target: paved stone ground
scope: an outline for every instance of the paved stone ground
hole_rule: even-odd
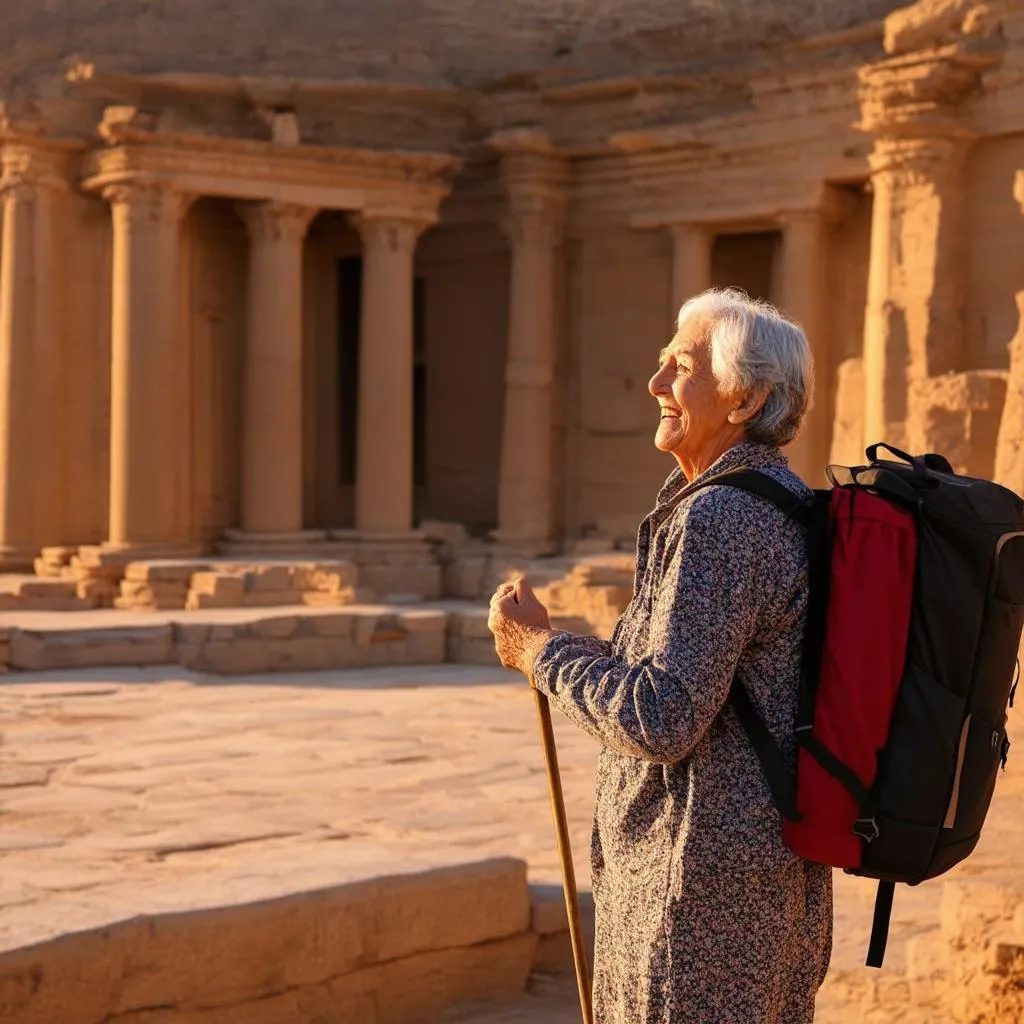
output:
[[[558,882],[559,874],[532,697],[522,677],[502,670],[467,666],[437,666],[227,679],[151,670],[100,669],[7,677],[0,687],[0,949],[10,949],[66,932],[144,913],[206,905],[228,886],[255,892],[305,887],[326,864],[427,850],[435,857],[510,855],[528,860],[532,882]],[[857,1006],[870,978],[862,966],[874,889],[869,882],[837,875],[836,943],[832,974],[822,995],[819,1019],[829,1024],[865,1019]],[[962,873],[1006,876],[1019,869],[1024,843],[1024,772],[1012,754],[983,843]],[[589,885],[586,857],[596,745],[560,719],[556,730],[579,885]],[[938,922],[938,886],[899,891],[887,964],[893,972],[902,966],[905,941]],[[542,982],[519,1008],[485,1020],[565,1024],[578,1018],[572,978]],[[910,1006],[891,1005],[879,1021],[917,1021]]]

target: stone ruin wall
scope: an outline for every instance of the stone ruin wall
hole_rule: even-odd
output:
[[[740,92],[727,82],[607,96],[551,85],[551,69],[539,66],[528,89],[511,84],[487,94],[470,119],[442,104],[407,120],[382,118],[379,101],[356,100],[341,121],[311,100],[299,112],[333,144],[391,144],[415,122],[417,147],[439,150],[464,147],[465,167],[417,259],[451,310],[470,301],[479,311],[471,330],[452,318],[435,326],[449,371],[477,341],[479,323],[496,338],[472,369],[487,385],[470,396],[483,427],[474,433],[476,465],[496,467],[474,476],[445,463],[444,451],[461,440],[453,417],[434,423],[433,475],[449,473],[452,501],[430,518],[483,519],[494,494],[500,443],[500,406],[504,350],[497,333],[508,312],[507,245],[495,228],[506,212],[497,159],[478,140],[524,119],[544,119],[548,135],[577,156],[563,246],[565,275],[560,283],[557,430],[570,470],[559,483],[565,534],[629,535],[667,468],[648,442],[655,426],[646,380],[670,325],[675,289],[673,225],[704,216],[721,228],[710,257],[711,284],[740,283],[788,306],[784,239],[788,209],[829,208],[821,305],[810,310],[824,352],[826,384],[818,399],[827,412],[822,460],[860,461],[864,439],[865,370],[863,358],[874,196],[861,185],[870,175],[871,132],[864,133],[862,68],[911,54],[959,47],[966,13],[985,4],[930,0],[888,20],[890,54],[882,53],[880,31],[802,52],[801,63],[774,71],[750,56],[750,77]],[[943,306],[944,277],[936,278],[928,216],[942,220],[943,204],[960,205],[957,242],[943,243],[963,260],[962,345],[951,365],[906,383],[907,407],[884,435],[912,447],[940,446],[960,468],[986,476],[997,472],[997,438],[1002,424],[999,475],[1010,484],[1022,477],[1015,441],[1022,423],[1020,384],[1011,382],[1007,416],[1003,416],[1011,342],[1020,320],[1015,296],[1024,286],[1024,218],[1012,184],[1024,161],[1024,120],[1018,102],[1024,70],[1024,25],[1015,4],[994,3],[999,23],[999,56],[964,105],[979,136],[966,155],[960,186],[936,199],[933,211],[903,237],[892,289],[919,309]],[[99,542],[105,535],[107,516],[111,230],[108,206],[99,198],[70,192],[60,197],[65,249],[60,258],[76,272],[61,276],[67,343],[62,373],[42,393],[62,414],[53,418],[54,446],[61,451],[61,536]],[[195,510],[205,535],[215,536],[237,517],[238,440],[230,429],[244,309],[244,236],[216,203],[199,203],[189,214],[187,324],[197,350],[222,354],[207,368],[206,398],[195,429],[220,440],[197,448]],[[17,2],[4,12],[26,41],[0,64],[10,112],[40,110],[55,123],[89,125],[103,117],[98,94],[74,89],[63,76],[33,76],[27,69],[74,58],[45,40],[38,5]],[[221,68],[256,72],[285,68],[281,53],[261,57],[251,48],[262,8],[238,32]],[[446,42],[424,48],[433,61],[420,78],[438,82],[457,78],[453,6],[433,5]],[[561,24],[600,71],[630,49],[603,44],[563,7]],[[893,4],[815,5],[820,31],[887,14]],[[666,45],[666,4],[639,4],[632,47]],[[79,36],[80,52],[113,53],[126,44],[124,25],[94,21]],[[142,18],[136,25],[138,64],[144,71],[174,70]],[[212,104],[205,131],[262,132],[249,115]],[[337,499],[316,492],[317,463],[307,466],[307,506],[317,518],[338,517]],[[552,29],[538,20],[515,38],[529,53]],[[169,128],[203,129],[181,121],[187,105],[171,110]],[[315,410],[307,416],[307,442],[324,432]],[[221,6],[214,5],[202,29],[215,34]],[[468,299],[460,276],[475,268],[478,274]],[[188,20],[181,18],[165,45],[176,46]],[[438,407],[448,409],[458,396],[444,394]],[[495,22],[487,28],[497,38],[508,28]],[[396,76],[415,81],[413,71],[397,67]],[[350,54],[353,72],[369,70]],[[75,16],[89,21],[86,3]],[[481,271],[480,252],[493,262]]]

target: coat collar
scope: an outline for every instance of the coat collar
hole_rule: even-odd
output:
[[[784,468],[788,466],[788,460],[779,448],[759,442],[741,441],[725,452],[706,470],[691,481],[687,480],[681,469],[677,466],[667,478],[657,497],[657,505],[660,506],[679,497],[681,491],[704,481],[708,478],[733,469],[746,468],[759,470],[771,468]]]

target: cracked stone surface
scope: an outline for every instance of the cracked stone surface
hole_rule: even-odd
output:
[[[0,950],[10,950],[57,935],[143,914],[244,902],[334,884],[347,873],[398,862],[428,851],[433,862],[510,855],[528,861],[531,883],[557,883],[560,878],[532,697],[521,677],[500,669],[446,665],[223,679],[157,669],[95,669],[8,678],[0,687]],[[836,1024],[865,1019],[859,1002],[872,979],[862,965],[870,925],[873,885],[837,873],[836,940],[832,972],[822,994],[819,1019]],[[1019,871],[1024,835],[1024,777],[1011,755],[981,847],[956,873],[964,877],[1009,878]],[[555,728],[580,888],[589,887],[587,858],[596,744],[556,716]],[[902,970],[907,940],[937,927],[940,885],[898,891],[886,973]],[[520,1007],[480,1020],[561,1024],[578,1018],[572,977],[539,981]],[[890,1001],[884,1021],[899,1021],[906,1007]]]

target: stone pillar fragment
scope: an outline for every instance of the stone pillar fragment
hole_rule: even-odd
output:
[[[419,234],[431,223],[428,219],[364,212],[353,219],[363,239],[363,280],[359,370],[359,404],[357,450],[356,529],[371,534],[403,534],[413,530],[413,325],[414,253]]]
[[[59,543],[62,524],[60,401],[58,391],[60,359],[58,310],[54,290],[56,277],[54,208],[58,194],[66,188],[60,157],[32,147],[13,144],[4,147],[0,191],[3,213],[2,251],[0,255],[0,570],[21,571],[29,569],[43,545]]]
[[[963,263],[964,167],[974,138],[965,126],[972,101],[982,93],[982,74],[1002,61],[998,17],[936,19],[936,12],[924,4],[886,18],[885,49],[892,56],[861,69],[861,128],[875,137],[870,163],[874,196],[868,298],[864,323],[865,443],[884,440],[905,447],[912,432],[920,438],[916,423],[928,419],[928,410],[914,406],[931,392],[915,385],[928,378],[963,370],[965,268]],[[923,437],[922,444],[932,448],[931,439]]]
[[[274,202],[239,205],[239,212],[247,226],[250,240],[244,390],[243,436],[242,535],[298,534],[303,527],[302,478],[302,257],[304,236],[315,210]]]
[[[554,497],[553,389],[556,357],[556,280],[563,225],[565,162],[532,139],[515,141],[504,150],[502,168],[509,212],[504,225],[511,244],[510,315],[505,378],[505,398],[498,503],[498,527],[495,536],[499,541],[544,549],[555,540],[556,516]]]
[[[997,440],[994,476],[996,481],[1024,496],[1024,290],[1016,292],[1016,301],[1019,314],[1018,330],[1009,345],[1009,370],[1006,395]],[[1024,213],[1024,170],[1016,174],[1014,195]]]
[[[181,223],[188,204],[185,196],[167,187],[146,184],[117,184],[103,190],[111,205],[113,220],[113,263],[111,368],[110,483],[109,535],[106,547],[115,550],[136,548],[147,553],[176,549],[188,541],[181,533],[184,519],[178,504],[184,499],[176,485],[185,434],[181,421],[185,409],[178,386],[184,347],[180,329]]]
[[[673,243],[672,274],[672,292],[673,320],[686,300],[712,287],[712,253],[714,234],[710,229],[698,224],[678,223],[669,226]]]

